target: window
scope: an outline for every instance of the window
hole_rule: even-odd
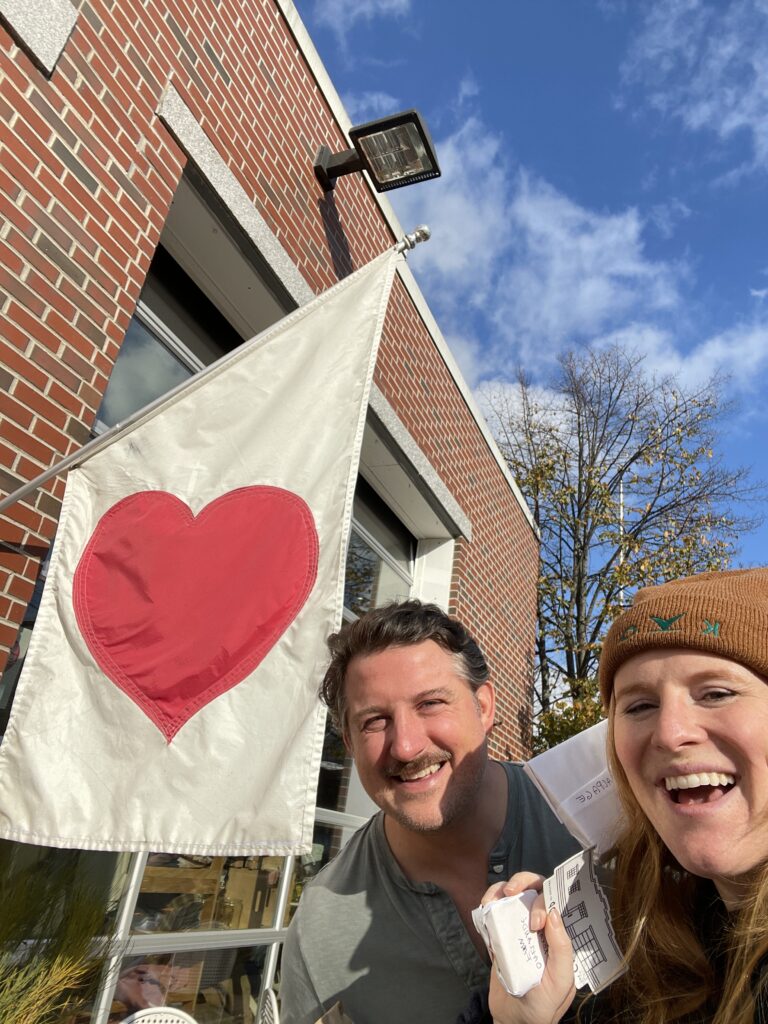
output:
[[[93,433],[101,433],[168,392],[197,372],[240,344],[244,340],[164,248],[160,244],[152,261],[136,312],[129,325],[96,419]]]
[[[402,600],[410,594],[413,577],[413,563],[416,545],[415,540],[364,480],[359,478],[353,509],[353,522],[349,545],[346,570],[344,604],[347,618],[357,617],[372,608],[396,600]]]
[[[416,541],[362,477],[358,479],[353,508],[353,516],[346,568],[344,619],[352,621],[371,608],[410,597],[412,588]],[[305,875],[312,875],[341,848],[359,826],[377,809],[363,789],[352,760],[347,753],[341,736],[328,720],[326,730],[318,788],[313,856],[312,864],[304,866]]]

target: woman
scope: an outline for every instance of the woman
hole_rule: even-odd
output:
[[[704,1022],[742,1024],[768,1020],[768,796],[768,568],[703,574],[640,591],[631,607],[611,626],[600,657],[599,682],[609,721],[609,757],[627,819],[614,852],[614,925],[627,960],[628,972],[599,997],[583,1004],[581,1018],[598,1023],[614,1020],[651,1024]],[[573,995],[569,945],[561,922],[536,910],[533,928],[544,928],[551,950],[544,982],[520,1000],[506,995],[494,975],[490,995],[491,1012],[497,1024],[554,1024],[565,1017]],[[534,876],[514,876],[504,891],[530,887]],[[490,889],[486,899],[501,895]]]

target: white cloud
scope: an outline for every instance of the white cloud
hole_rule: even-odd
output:
[[[494,281],[510,243],[511,229],[506,213],[512,187],[501,152],[500,138],[494,135],[476,118],[470,117],[453,135],[435,143],[442,174],[440,179],[392,194],[391,198],[403,227],[410,231],[417,223],[428,223],[433,231],[432,241],[414,251],[413,266],[430,287],[430,294],[444,317],[447,313],[450,320],[469,303],[475,307],[491,301]]]
[[[678,282],[682,268],[645,257],[642,237],[644,222],[634,207],[619,213],[596,212],[580,206],[545,182],[521,172],[508,214],[514,240],[512,264],[500,275],[497,320],[499,327],[512,324],[515,339],[526,355],[533,357],[544,348],[557,348],[583,341],[641,313],[671,311],[679,303]]]
[[[397,111],[400,107],[398,99],[382,91],[369,91],[358,94],[346,93],[342,98],[346,110],[353,123],[357,123],[380,118]]]
[[[452,136],[436,142],[443,178],[391,196],[405,230],[425,221],[433,229],[433,240],[415,250],[411,261],[448,336],[485,338],[484,360],[473,359],[473,376],[493,376],[511,370],[518,362],[543,364],[554,359],[560,350],[617,329],[627,322],[667,315],[680,304],[679,284],[686,267],[650,259],[643,250],[644,220],[634,207],[617,213],[586,209],[526,171],[513,169],[503,155],[502,140],[472,116]]]
[[[446,342],[466,382],[473,388],[490,373],[494,370],[488,359],[488,354],[482,343],[477,337],[467,334],[449,333],[445,335]]]
[[[702,342],[686,355],[686,363],[695,365],[696,372],[706,375],[728,375],[732,387],[741,392],[750,392],[762,387],[764,383],[760,378],[768,368],[768,322],[758,322],[751,324],[739,324]]]
[[[678,224],[689,217],[692,212],[688,206],[676,197],[666,202],[656,204],[649,210],[649,218],[664,239],[670,239],[673,235]]]
[[[725,142],[744,132],[751,142],[752,158],[731,171],[731,177],[759,168],[768,169],[768,6],[764,0],[729,0],[728,4],[714,0],[655,0],[646,10],[642,29],[622,67],[625,85],[640,85],[645,91],[645,101],[662,114],[679,120],[690,131],[710,130]]]
[[[318,25],[326,26],[334,32],[342,45],[346,45],[347,35],[357,22],[369,22],[378,17],[403,17],[409,13],[411,6],[410,0],[316,0],[313,10],[314,18]]]
[[[768,288],[758,289],[754,289],[750,288],[750,295],[757,299],[761,302],[765,300],[768,295]]]
[[[768,320],[758,320],[752,323],[742,323],[704,339],[684,351],[678,345],[672,331],[650,324],[633,324],[599,338],[593,343],[594,347],[603,348],[611,344],[618,344],[643,355],[645,368],[650,372],[662,376],[673,375],[690,388],[701,385],[713,378],[717,379],[725,392],[750,393],[763,386],[762,376],[768,369]]]
[[[462,106],[467,101],[479,95],[480,91],[479,84],[472,73],[468,72],[460,81],[459,86],[457,101],[458,106]]]
[[[755,391],[768,369],[768,317],[758,311],[753,320],[707,335],[696,323],[702,316],[687,300],[692,272],[685,263],[653,259],[646,250],[645,234],[651,226],[659,230],[690,213],[676,198],[644,217],[638,209],[595,210],[581,205],[524,169],[516,168],[504,155],[503,140],[472,116],[450,136],[436,142],[443,178],[390,196],[406,231],[423,222],[430,224],[434,237],[409,257],[469,385],[515,377],[516,366],[523,365],[534,381],[541,380],[560,352],[584,344],[600,347],[616,343],[645,357],[648,371],[677,376],[691,386],[715,376],[730,378],[733,393]]]

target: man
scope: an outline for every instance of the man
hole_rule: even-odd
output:
[[[463,626],[433,605],[409,601],[376,609],[328,639],[332,659],[321,692],[355,762],[363,787],[380,809],[306,889],[284,945],[281,988],[282,1017],[286,1024],[312,1024],[339,999],[353,1024],[453,1024],[472,998],[473,991],[487,989],[489,969],[485,948],[470,919],[487,886],[525,868],[546,875],[580,848],[550,812],[519,766],[489,760],[487,747],[495,710],[495,693],[482,651]]]

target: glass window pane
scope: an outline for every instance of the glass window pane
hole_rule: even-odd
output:
[[[327,835],[331,830],[316,824],[314,830],[313,845],[309,854],[295,858],[289,898],[286,908],[282,927],[288,927],[298,906],[304,886],[309,883],[319,871],[338,850]]]
[[[287,927],[298,905],[304,886],[337,854],[356,831],[358,827],[339,827],[316,823],[314,829],[312,849],[310,853],[295,860],[291,890],[283,926]]]
[[[410,585],[362,539],[354,529],[351,533],[347,559],[344,602],[346,608],[359,616],[372,608],[391,601],[408,599]]]
[[[146,933],[218,929],[273,928],[278,885],[285,863],[284,858],[268,856],[238,857],[204,857],[156,853],[150,855],[140,889],[132,924],[133,932]]]
[[[243,340],[217,308],[161,244],[156,251],[141,294],[141,300],[176,337],[205,365],[210,364],[227,352],[240,345]]]
[[[263,968],[269,946],[249,948],[186,952],[128,957],[122,961],[109,1018],[110,1024],[116,1024],[138,1010],[158,1006],[167,1006],[185,1010],[199,1022],[217,1022],[229,1024],[252,1024],[257,1006]]]
[[[131,854],[124,853],[51,848],[0,840],[0,871],[5,882],[17,892],[29,894],[23,903],[25,911],[44,902],[60,901],[64,894],[85,890],[89,901],[103,905],[105,916],[105,930],[109,931],[128,880]],[[30,931],[34,931],[36,920],[29,921]],[[12,922],[5,921],[7,929],[12,928]],[[20,920],[19,925],[23,928],[25,923]],[[35,937],[29,934],[20,938]]]
[[[413,552],[415,548],[415,539],[365,480],[361,476],[357,483],[353,507],[353,516],[362,527],[369,533],[384,550],[394,563],[405,573],[410,576]]]
[[[109,383],[97,415],[97,421],[110,427],[124,420],[131,414],[167,392],[178,384],[192,375],[193,371],[166,348],[138,317],[134,316],[130,323],[112,372]]]

